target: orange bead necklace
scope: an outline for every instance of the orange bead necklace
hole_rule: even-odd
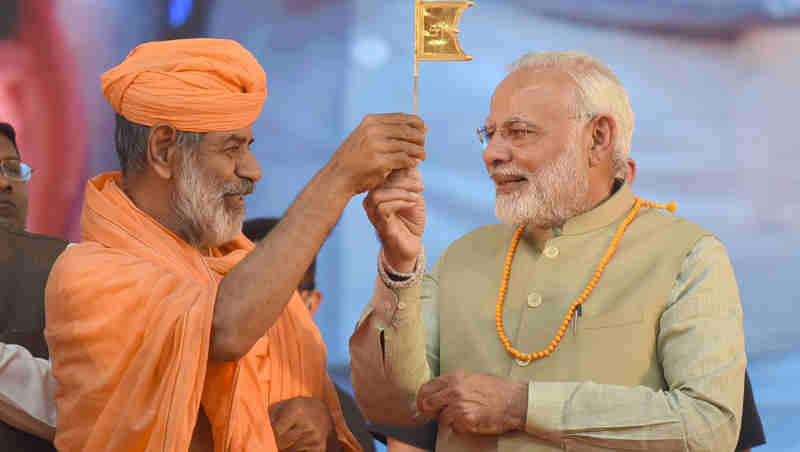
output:
[[[499,339],[508,353],[517,359],[523,361],[537,360],[552,354],[565,334],[567,328],[575,313],[589,296],[596,285],[606,266],[615,252],[621,238],[629,225],[635,218],[641,206],[660,208],[674,213],[676,207],[674,202],[667,204],[658,204],[635,197],[634,207],[620,225],[609,247],[589,282],[581,294],[571,305],[559,329],[550,345],[543,351],[528,353],[523,353],[513,347],[504,332],[502,317],[502,310],[508,285],[512,261],[518,244],[525,227],[521,226],[517,229],[513,238],[506,258],[504,271],[496,307],[496,326]]]

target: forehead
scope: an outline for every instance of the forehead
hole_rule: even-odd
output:
[[[223,145],[229,142],[233,142],[250,141],[253,137],[253,133],[251,125],[246,127],[229,131],[216,131],[208,132],[205,137],[205,141],[211,146],[218,145]]]
[[[566,73],[555,71],[541,71],[521,70],[508,75],[495,90],[491,101],[489,122],[503,122],[512,117],[517,117],[539,123],[545,123],[549,121],[566,120],[571,112],[570,107],[574,104],[576,92],[576,84]]]
[[[0,159],[18,158],[18,155],[16,149],[10,139],[4,134],[0,133]]]

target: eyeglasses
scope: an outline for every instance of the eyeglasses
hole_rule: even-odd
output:
[[[11,160],[0,160],[0,174],[8,179],[16,181],[23,182],[30,180],[34,170],[28,165],[16,159]]]
[[[509,121],[497,130],[492,129],[488,129],[484,126],[477,129],[478,140],[485,149],[497,131],[503,139],[509,141],[512,146],[523,146],[535,132],[532,125],[527,124],[523,121]]]
[[[478,139],[484,149],[486,148],[494,136],[497,131],[505,141],[509,141],[512,146],[519,147],[526,145],[537,135],[537,127],[533,124],[517,119],[513,119],[506,122],[497,130],[480,127],[477,130]],[[568,119],[575,119],[580,120],[584,118],[594,118],[595,115],[591,113],[583,113],[577,115],[568,117]]]

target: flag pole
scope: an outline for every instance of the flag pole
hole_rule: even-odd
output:
[[[414,115],[418,115],[418,77],[419,79],[418,70],[418,56],[417,51],[418,45],[417,41],[418,37],[418,26],[417,22],[418,18],[418,14],[419,0],[415,0],[414,19],[414,70],[413,74],[414,80],[413,107]]]

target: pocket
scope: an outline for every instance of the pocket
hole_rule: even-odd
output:
[[[586,329],[594,329],[618,327],[626,325],[641,323],[644,318],[644,311],[643,304],[635,301],[627,300],[619,301],[615,303],[605,303],[599,300],[592,300],[591,295],[584,303],[582,307],[582,315],[578,321],[578,327]]]

